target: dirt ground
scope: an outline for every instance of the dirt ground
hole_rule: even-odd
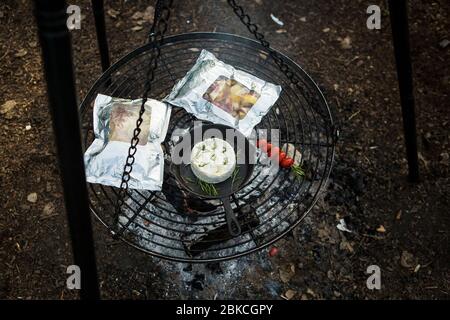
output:
[[[376,0],[288,1],[248,0],[241,1],[273,46],[290,56],[309,72],[322,89],[340,124],[341,132],[336,159],[329,186],[322,199],[302,224],[290,235],[277,243],[279,254],[269,258],[267,250],[233,261],[212,265],[190,265],[160,261],[113,240],[99,223],[93,220],[102,298],[163,299],[190,298],[218,299],[280,299],[287,295],[292,299],[450,299],[449,137],[450,46],[443,40],[450,39],[450,2],[410,0],[410,24],[416,100],[421,182],[413,185],[406,180],[407,168],[388,12],[385,1]],[[44,80],[42,74],[40,50],[30,1],[5,0],[0,5],[0,50],[1,160],[0,175],[2,211],[0,217],[0,299],[73,299],[78,294],[65,288],[66,266],[72,264],[70,248]],[[218,31],[250,36],[224,1],[175,1],[169,34],[193,31]],[[131,17],[137,12],[143,12],[153,1],[115,1],[106,2],[106,21],[113,62],[131,50],[143,44],[150,22],[144,21],[140,30],[138,20]],[[90,1],[70,1],[80,6],[83,17],[80,30],[72,30],[77,89],[81,100],[101,72]],[[377,3],[382,9],[381,30],[368,30],[366,8]],[[381,270],[381,290],[368,290],[366,268],[377,264]],[[339,231],[336,226],[343,217],[352,233]],[[270,17],[271,13],[285,23],[278,26]]]

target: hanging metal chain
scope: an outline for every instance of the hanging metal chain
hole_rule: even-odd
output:
[[[313,99],[313,97],[300,86],[301,79],[299,78],[297,74],[293,72],[290,66],[286,63],[281,55],[277,52],[271,48],[269,43],[261,32],[258,32],[258,26],[254,23],[252,23],[249,15],[244,12],[243,7],[237,4],[235,0],[227,0],[228,4],[230,5],[234,12],[241,21],[254,36],[261,44],[261,45],[267,49],[271,57],[272,57],[279,68],[287,77],[291,83],[299,88],[308,100]]]
[[[153,44],[150,50],[150,56],[148,62],[148,68],[146,74],[146,79],[144,87],[144,91],[142,97],[142,101],[135,129],[133,130],[133,134],[124,167],[120,186],[117,197],[115,212],[116,225],[124,203],[124,198],[128,191],[128,185],[135,160],[135,155],[137,151],[137,146],[139,142],[139,135],[141,131],[141,127],[143,120],[143,115],[145,111],[145,105],[148,99],[148,96],[151,90],[151,86],[154,79],[154,74],[157,67],[161,51],[160,47],[164,39],[164,35],[168,28],[168,22],[170,15],[170,9],[174,0],[158,0],[155,9],[154,20],[150,31],[149,42]],[[117,237],[126,227],[113,234]],[[133,219],[129,219],[130,224]]]
[[[258,32],[258,26],[254,23],[252,23],[249,15],[245,13],[243,7],[237,4],[235,0],[227,0],[228,3],[233,10],[236,15],[241,21],[260,43],[263,47],[267,49],[270,55],[279,68],[281,72],[283,72],[289,80],[291,84],[295,85],[298,90],[300,91],[307,101],[309,103],[313,105],[317,103],[320,98],[317,96],[312,94],[302,86],[302,80],[296,73],[292,71],[291,67],[285,62],[283,56],[281,55],[270,47],[270,43],[267,41],[262,33]],[[339,131],[336,124],[331,124],[333,140],[334,143],[336,143],[339,136]],[[322,114],[324,120],[329,115]],[[315,110],[319,113],[321,111]]]

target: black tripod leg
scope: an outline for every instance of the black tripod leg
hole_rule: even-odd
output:
[[[104,9],[104,4],[103,0],[91,0],[93,11],[95,22],[96,31],[99,50],[100,51],[101,63],[103,72],[110,67],[110,63],[109,52],[107,39],[106,34],[105,22]]]
[[[419,181],[419,175],[416,132],[416,125],[412,73],[409,38],[407,7],[407,0],[389,0],[390,17],[392,29],[393,40],[396,62],[402,111],[404,131],[410,181],[415,182]]]
[[[47,85],[49,103],[52,119],[64,193],[65,204],[72,243],[74,263],[81,269],[81,290],[80,295],[82,299],[99,299],[99,291],[94,247],[83,158],[78,110],[72,61],[72,52],[70,35],[66,25],[66,2],[62,0],[35,0],[35,12],[42,51],[42,56]]]

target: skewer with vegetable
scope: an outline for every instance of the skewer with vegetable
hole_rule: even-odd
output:
[[[277,161],[281,168],[290,168],[293,173],[297,178],[304,177],[305,173],[300,163],[301,156],[299,151],[291,144],[285,144],[281,150],[279,147],[274,146],[265,139],[258,139],[256,145],[259,149],[267,154],[272,161]]]

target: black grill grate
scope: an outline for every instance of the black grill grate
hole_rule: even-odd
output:
[[[94,184],[89,185],[91,210],[104,225],[118,234],[121,239],[140,250],[161,258],[189,262],[205,262],[229,259],[244,255],[270,245],[298,225],[315,204],[331,170],[336,134],[331,113],[323,96],[315,83],[300,67],[288,58],[283,57],[301,79],[300,89],[290,84],[287,78],[272,60],[265,48],[255,41],[233,35],[217,33],[188,33],[167,38],[161,48],[161,60],[152,87],[151,98],[163,99],[179,79],[183,77],[195,62],[202,49],[209,50],[221,60],[265,80],[281,85],[283,89],[279,99],[257,128],[280,130],[280,145],[291,142],[303,153],[303,166],[306,170],[306,178],[297,180],[286,170],[280,170],[274,175],[265,175],[263,161],[259,161],[247,186],[233,196],[233,205],[238,215],[243,231],[242,235],[231,239],[227,231],[223,209],[220,201],[206,201],[196,198],[179,188],[166,163],[163,190],[159,192],[130,190],[125,200],[123,211],[117,226],[114,217],[117,189]],[[92,107],[97,93],[123,98],[136,99],[143,91],[147,55],[150,44],[130,53],[108,69],[90,90],[81,106],[85,148],[93,141],[92,122]],[[166,153],[171,149],[171,133],[176,129],[188,129],[193,125],[194,117],[179,108],[173,108],[169,129],[164,146]],[[267,155],[258,153],[259,160]]]

